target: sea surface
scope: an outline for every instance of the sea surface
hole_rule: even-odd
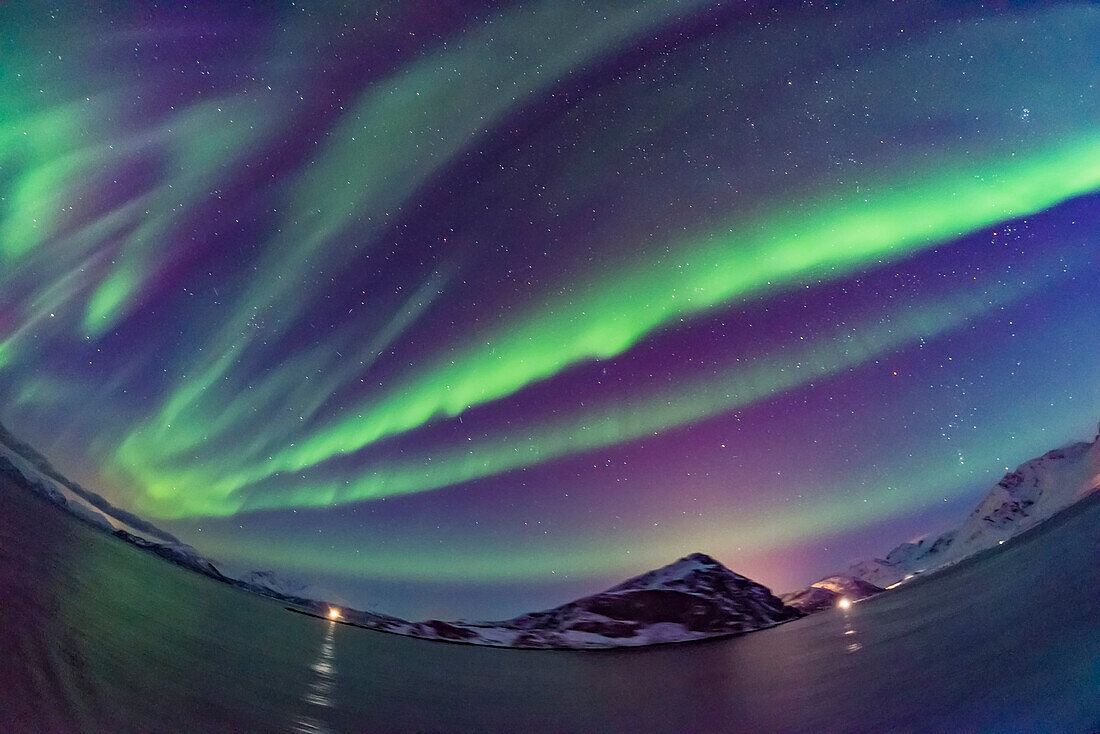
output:
[[[423,641],[359,629],[288,612],[279,602],[256,597],[178,568],[82,524],[19,487],[0,483],[0,732],[73,731],[419,731],[688,732],[909,731],[1100,731],[1100,501],[1091,500],[997,550],[859,604],[735,638],[631,651],[585,652],[505,650]]]

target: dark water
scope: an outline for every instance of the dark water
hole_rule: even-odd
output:
[[[0,731],[775,731],[1100,731],[1100,502],[1093,501],[1039,533],[1011,542],[998,552],[841,612],[837,610],[739,638],[638,651],[587,653],[487,649],[414,640],[323,622],[176,568],[81,525],[17,487],[0,486]]]

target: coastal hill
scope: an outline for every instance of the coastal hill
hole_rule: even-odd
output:
[[[842,575],[833,575],[822,579],[802,590],[783,594],[779,597],[785,604],[805,614],[810,614],[836,607],[842,600],[846,599],[851,602],[861,601],[885,590],[861,579]]]
[[[786,606],[764,586],[733,572],[706,554],[694,553],[656,570],[637,576],[603,592],[581,598],[550,610],[527,614],[502,622],[448,623],[432,621],[415,625],[405,633],[418,636],[497,646],[536,648],[568,648],[573,649],[636,646],[685,641],[742,633],[771,626],[803,616],[798,611]]]

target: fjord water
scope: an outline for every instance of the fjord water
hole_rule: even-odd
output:
[[[741,637],[633,651],[571,652],[491,649],[423,641],[358,629],[288,612],[277,602],[253,596],[183,570],[85,526],[21,488],[0,483],[0,731],[884,731],[1087,731],[1100,729],[1100,503],[1093,499],[1001,549],[865,602]]]

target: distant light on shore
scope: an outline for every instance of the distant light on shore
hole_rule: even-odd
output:
[[[328,611],[328,615],[329,619],[333,620],[337,620],[341,618],[341,613],[338,609],[334,607],[330,607]]]
[[[837,605],[843,610],[847,610],[851,607],[851,602],[847,597],[841,598]]]

